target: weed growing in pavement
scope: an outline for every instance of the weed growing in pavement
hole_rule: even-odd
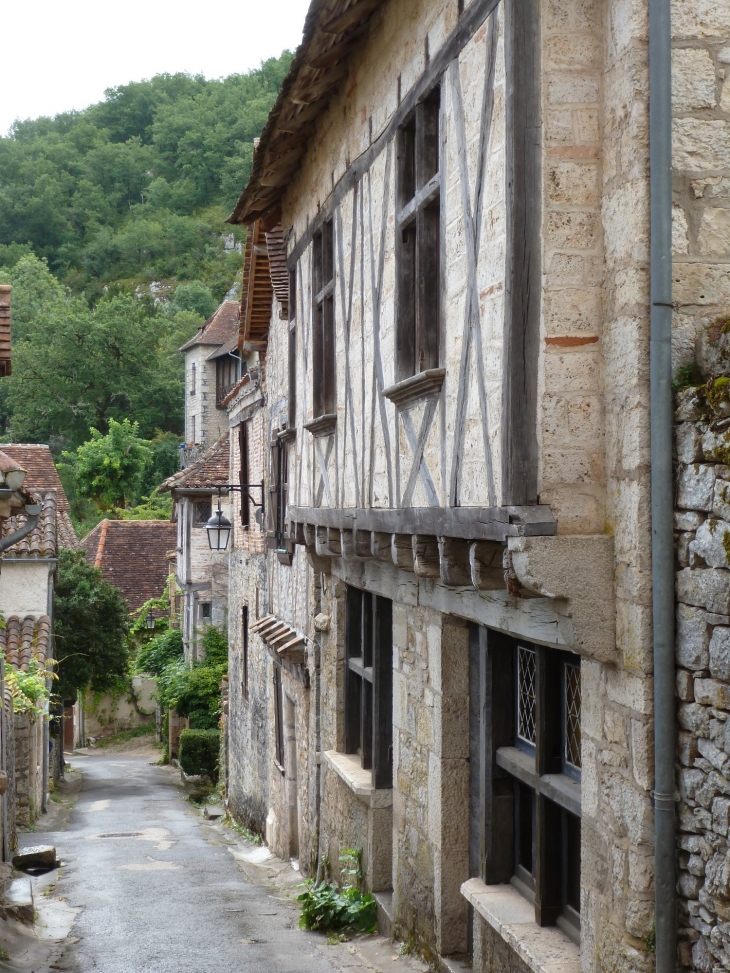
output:
[[[318,886],[312,879],[299,886],[305,889],[298,897],[301,911],[300,927],[312,930],[334,933],[347,929],[368,933],[376,930],[376,902],[372,895],[361,891],[362,873],[362,849],[347,849],[340,855],[342,883],[339,888],[322,881]],[[330,938],[328,942],[337,941]]]
[[[0,960],[10,960],[10,956],[8,952],[4,947],[0,946]]]
[[[240,835],[248,841],[254,844],[259,845],[263,844],[261,837],[248,829],[241,825],[229,816],[226,816],[223,820],[224,824],[234,830]]]

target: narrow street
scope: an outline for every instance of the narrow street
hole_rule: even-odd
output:
[[[326,945],[326,938],[297,929],[297,911],[281,892],[248,881],[231,852],[241,844],[227,838],[227,829],[203,821],[200,811],[184,799],[177,771],[170,767],[155,766],[146,754],[75,754],[70,763],[83,774],[83,782],[65,831],[21,835],[22,846],[54,843],[63,864],[53,895],[79,911],[67,942],[47,969],[112,973],[194,973],[260,971],[275,973],[326,973],[346,966],[348,970],[363,970],[351,944]],[[364,946],[378,948],[392,962],[394,946],[372,938]],[[331,952],[335,965],[321,954]],[[408,960],[395,968],[412,967]]]

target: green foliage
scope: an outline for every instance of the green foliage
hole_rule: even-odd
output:
[[[135,662],[135,671],[140,674],[144,674],[159,677],[162,673],[165,666],[174,661],[180,661],[183,657],[183,642],[181,632],[177,629],[169,629],[152,638],[139,650]]]
[[[224,238],[237,232],[223,222],[250,174],[254,138],[259,135],[293,56],[286,52],[248,73],[214,81],[183,74],[165,75],[107,90],[104,101],[81,111],[16,123],[9,137],[0,139],[0,245],[30,245],[73,290],[95,300],[105,283],[122,282],[126,287],[173,278],[204,283],[220,301],[240,264],[240,255],[226,249]],[[0,260],[8,265],[18,260],[18,251],[0,251]]]
[[[45,713],[45,703],[50,697],[48,682],[57,677],[52,668],[52,662],[44,666],[37,659],[32,658],[29,663],[27,672],[7,665],[5,672],[5,681],[11,693],[13,700],[13,712],[18,713],[31,713],[35,715],[41,715]]]
[[[228,669],[227,642],[226,637],[211,625],[206,630],[203,640],[205,658],[191,667],[180,657],[174,658],[162,667],[157,681],[157,697],[162,710],[175,709],[178,714],[189,719],[191,727],[197,729],[214,729],[219,725],[221,700],[220,684]]]
[[[694,361],[678,367],[675,374],[672,384],[672,391],[676,394],[687,388],[699,385],[702,381],[702,374]]]
[[[156,729],[155,722],[151,722],[138,725],[128,730],[124,730],[114,734],[98,739],[95,744],[95,748],[104,748],[125,743],[137,738],[150,735],[154,733]]]
[[[59,678],[56,692],[62,700],[75,700],[80,692],[87,688],[94,692],[102,693],[112,688],[118,679],[126,677],[128,671],[129,653],[127,636],[129,627],[127,607],[121,592],[106,581],[99,570],[89,566],[83,550],[74,551],[60,549],[54,606],[54,626]]]
[[[194,281],[190,283],[178,285],[175,291],[173,300],[169,306],[170,312],[175,313],[182,311],[190,311],[196,313],[205,320],[213,314],[217,307],[218,303],[209,288],[199,281]]]
[[[119,519],[126,520],[170,520],[172,513],[172,497],[170,493],[162,494],[157,490],[153,490],[152,495],[142,497],[139,503],[118,511]]]
[[[344,881],[339,889],[325,882],[316,885],[313,879],[303,884],[304,891],[298,896],[301,912],[299,924],[302,928],[326,932],[335,932],[347,929],[370,933],[376,929],[376,902],[372,895],[361,891],[362,871],[362,849],[347,849],[339,856],[343,866],[341,870]]]
[[[179,762],[182,769],[186,774],[207,776],[215,783],[217,778],[220,748],[220,731],[216,729],[185,729],[180,733],[179,750]]]
[[[91,439],[78,447],[74,453],[66,452],[62,454],[65,464],[58,464],[63,471],[71,475],[77,495],[91,499],[102,511],[112,511],[118,508],[124,509],[130,500],[137,496],[146,469],[152,462],[152,452],[148,443],[139,436],[139,424],[126,418],[120,423],[110,418],[108,434],[104,435],[95,428],[90,429]]]

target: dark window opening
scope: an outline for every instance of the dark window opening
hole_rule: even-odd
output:
[[[216,360],[216,406],[221,408],[224,399],[230,394],[242,375],[242,363],[237,351],[220,356]]]
[[[396,364],[398,381],[439,365],[440,244],[441,240],[439,145],[440,88],[436,88],[415,110],[397,133],[397,171],[396,194],[397,204],[396,258],[397,276],[396,347]]]
[[[209,602],[201,603],[201,619],[205,621],[210,621],[212,617],[212,604]]]
[[[392,788],[392,602],[385,598],[348,586],[346,593],[346,628],[345,633],[346,655],[345,690],[345,752],[359,755],[363,768],[372,770],[374,786],[378,788]]]
[[[296,347],[297,343],[296,314],[296,269],[291,269],[289,276],[289,287],[288,310],[289,323],[288,342],[288,428],[296,428]]]
[[[250,526],[250,499],[244,485],[250,483],[249,442],[248,422],[242,422],[239,426],[239,483],[241,486],[241,523],[244,528]]]
[[[313,408],[314,418],[335,413],[335,339],[334,316],[334,242],[333,223],[329,219],[313,237],[313,327],[312,336],[313,358],[312,368],[313,384]]]
[[[212,502],[210,496],[194,501],[194,526],[199,527],[205,527],[212,514]]]
[[[244,700],[248,700],[249,696],[249,672],[248,657],[249,653],[248,606],[242,606],[242,693]]]
[[[294,545],[288,538],[286,524],[288,497],[289,448],[287,443],[278,437],[271,443],[270,479],[267,518],[267,536],[270,549],[276,550],[279,562],[291,565]]]
[[[194,361],[191,366],[191,381],[190,394],[196,394],[196,379],[197,367]]]
[[[516,640],[484,628],[473,625],[470,652],[470,750],[472,774],[470,812],[470,869],[488,884],[510,882],[534,904],[536,922],[542,926],[558,925],[576,941],[580,932],[580,833],[581,701],[580,660],[572,654]]]
[[[280,771],[284,772],[284,738],[283,715],[283,690],[280,667],[275,664],[273,674],[274,699],[275,737],[275,761]]]

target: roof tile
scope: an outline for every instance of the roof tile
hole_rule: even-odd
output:
[[[237,334],[238,328],[240,307],[237,301],[224,301],[216,311],[201,327],[196,335],[178,350],[186,351],[196,345],[223,345]]]
[[[203,489],[207,490],[219,485],[228,483],[229,473],[229,432],[227,431],[218,441],[189,466],[167,479],[159,488],[161,492],[179,489],[191,490],[196,489]]]
[[[0,631],[0,649],[4,654],[5,662],[14,668],[28,671],[31,658],[35,658],[42,663],[50,657],[51,637],[51,619],[45,614],[36,619],[32,614],[21,618],[17,615],[12,615],[6,619],[6,628]]]

